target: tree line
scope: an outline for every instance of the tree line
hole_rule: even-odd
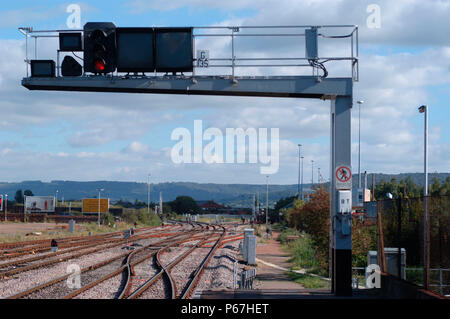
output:
[[[409,253],[409,263],[414,264],[420,264],[421,223],[423,219],[423,200],[419,197],[423,196],[423,187],[416,185],[410,177],[398,181],[394,178],[387,182],[379,182],[375,189],[375,199],[386,199],[386,193],[391,193],[396,200],[385,202],[380,202],[383,220],[383,231],[385,242],[385,247],[394,247],[400,239],[402,245]],[[276,216],[281,212],[284,218],[283,223],[287,226],[310,235],[312,239],[317,261],[323,271],[327,272],[328,259],[330,215],[329,207],[330,203],[330,193],[320,186],[314,190],[307,202],[301,200],[296,196],[280,199],[275,206]],[[429,212],[431,217],[431,241],[433,245],[431,255],[436,264],[449,265],[448,257],[442,253],[448,245],[448,238],[444,235],[448,230],[448,210],[450,203],[449,197],[450,193],[450,177],[441,182],[437,178],[433,178],[429,188],[429,194],[434,197],[429,203]],[[367,251],[377,249],[377,235],[376,224],[366,224],[358,218],[352,218],[352,257],[354,266],[365,266],[367,259]],[[397,234],[399,211],[401,215],[401,234]],[[293,203],[293,207],[285,208],[289,203]]]

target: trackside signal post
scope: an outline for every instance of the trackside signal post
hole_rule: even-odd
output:
[[[146,93],[274,97],[311,98],[331,101],[330,116],[330,164],[331,186],[330,219],[330,275],[332,279],[332,292],[339,296],[352,295],[351,269],[351,118],[353,82],[358,80],[358,27],[354,25],[294,26],[231,26],[176,28],[116,28],[112,24],[88,23],[83,30],[69,30],[82,34],[84,41],[84,62],[84,73],[79,76],[60,76],[59,54],[66,50],[58,49],[56,62],[49,60],[36,60],[37,37],[59,37],[60,32],[70,32],[66,30],[48,30],[34,31],[30,28],[19,28],[26,38],[26,53],[27,75],[22,81],[22,85],[31,90],[75,91],[130,93]],[[241,57],[237,52],[239,39],[249,43],[273,38],[282,39],[304,45],[304,57],[266,57]],[[331,38],[350,42],[350,55],[338,57],[321,57],[318,51],[318,38],[324,41]],[[230,45],[230,56],[225,58],[223,52],[215,52],[208,48],[208,41],[202,41],[211,37],[228,38]],[[255,76],[250,73],[253,68],[274,70],[274,67],[299,70],[298,75],[281,76],[275,75]],[[350,63],[350,74],[343,77],[329,77],[325,63]],[[35,60],[30,60],[28,56],[28,38],[35,38]],[[66,63],[64,74],[78,74],[79,66]],[[74,43],[81,43],[81,39],[74,41],[75,34],[60,43],[69,47]],[[213,74],[212,70],[231,70],[226,74]],[[304,69],[312,70],[312,74],[305,74]],[[243,75],[237,75],[237,70],[243,70]],[[194,56],[195,49],[200,56]],[[102,26],[108,27],[103,31]]]

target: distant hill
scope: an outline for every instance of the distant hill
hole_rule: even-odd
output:
[[[147,202],[147,183],[108,181],[91,181],[87,182],[65,181],[53,181],[49,182],[33,181],[24,181],[16,183],[0,183],[0,194],[8,194],[8,199],[13,200],[15,194],[18,189],[24,190],[29,189],[36,195],[55,195],[58,189],[58,200],[78,200],[84,198],[96,198],[98,194],[97,188],[104,188],[101,197],[109,197],[113,202],[120,199],[132,201],[138,200]],[[159,195],[162,191],[163,201],[170,201],[181,195],[191,196],[196,200],[213,200],[219,203],[237,207],[250,207],[254,195],[259,193],[261,202],[266,203],[266,185],[244,184],[224,184],[181,182],[151,184],[151,201],[155,202],[159,201]],[[269,205],[271,206],[281,198],[295,195],[297,191],[297,184],[290,185],[269,185]],[[410,174],[375,174],[375,182],[378,183],[382,180],[389,181],[394,177],[399,181],[409,175],[416,184],[423,185],[423,173],[412,173]],[[435,175],[441,181],[450,176],[450,173],[429,173],[430,183]],[[358,174],[353,176],[353,184],[354,190],[358,185]],[[371,189],[372,174],[367,175],[367,186]],[[304,192],[310,191],[312,184],[304,184],[303,188]],[[364,177],[361,184],[364,185]]]

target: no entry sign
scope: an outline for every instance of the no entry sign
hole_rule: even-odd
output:
[[[335,170],[336,185],[336,189],[351,189],[352,187],[352,175],[350,167],[345,165],[338,165]]]

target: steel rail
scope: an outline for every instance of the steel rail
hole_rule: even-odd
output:
[[[169,239],[164,240],[147,246],[136,250],[132,252],[127,255],[126,264],[114,271],[79,289],[63,297],[62,299],[70,299],[105,281],[122,273],[126,270],[128,275],[126,283],[122,289],[119,294],[119,298],[122,298],[127,295],[127,291],[129,290],[131,274],[132,274],[131,269],[136,265],[154,256],[156,252],[152,252],[149,254],[137,260],[138,261],[131,262],[131,256],[143,251],[146,249],[153,249],[151,248],[169,242],[169,246],[173,240],[177,240],[173,243],[183,242],[186,238],[179,240],[178,237],[185,237],[190,235],[190,233],[184,234],[179,234]]]
[[[25,290],[14,295],[8,297],[5,299],[17,299],[22,298],[40,290],[48,287],[69,278],[73,274],[66,274],[66,275],[59,277]],[[126,257],[129,253],[125,253],[120,255],[98,263],[84,268],[79,271],[83,273],[94,270],[111,263],[118,259]]]
[[[72,247],[74,249],[69,249],[60,252],[63,253],[82,249],[96,245],[104,243],[109,243],[115,239],[111,239],[105,238],[107,239],[91,240],[86,240],[82,241],[58,243],[58,248],[61,249],[68,248]],[[51,250],[50,243],[46,245],[40,245],[36,247],[29,247],[16,253],[12,253],[0,255],[0,260],[9,259],[27,255],[32,254],[43,252]],[[0,264],[0,268],[4,265]],[[93,244],[94,240],[96,242]]]
[[[168,277],[171,284],[172,290],[172,299],[175,299],[177,295],[177,288],[175,283],[170,272],[171,269],[183,260],[189,255],[197,248],[202,246],[204,242],[214,235],[215,234],[210,234],[212,235],[206,235],[201,241],[197,243],[191,248],[169,264],[165,266],[161,264],[167,277]]]
[[[81,245],[72,249],[58,251],[44,256],[39,256],[22,259],[14,261],[12,261],[0,264],[0,268],[3,268],[9,266],[23,263],[30,262],[49,257],[51,257],[84,249],[99,245],[100,244],[107,243],[124,241],[124,239],[122,238],[116,238],[112,239],[101,239],[93,243],[91,239],[91,241],[86,241],[86,245]],[[139,235],[136,235],[130,239],[138,239],[143,236],[148,236],[148,234],[143,234]]]
[[[226,228],[222,226],[223,228],[223,232],[221,236],[219,238],[216,243],[202,263],[198,268],[194,276],[189,283],[187,287],[181,297],[181,299],[187,299],[191,295],[195,288],[205,268],[214,254],[218,247],[219,247],[222,240],[226,233]]]
[[[134,256],[136,251],[130,253],[127,258],[126,261],[127,270],[126,271],[126,282],[123,289],[122,290],[119,295],[118,299],[122,299],[126,298],[127,295],[128,297],[130,291],[132,287],[132,280],[135,273],[134,269],[134,265],[135,266],[148,259],[150,256],[142,258],[135,262],[131,262],[131,260]],[[199,239],[198,238],[198,236],[189,236],[188,238],[180,240],[175,242],[174,245],[178,245],[182,243],[191,241]],[[193,235],[195,232],[191,231]],[[204,236],[199,236],[202,237]],[[152,256],[154,255],[153,253]]]
[[[149,288],[164,274],[169,282],[170,287],[171,291],[171,299],[174,299],[176,295],[176,287],[170,274],[170,269],[176,265],[188,255],[203,242],[202,241],[195,245],[190,249],[181,255],[177,257],[177,258],[167,265],[163,265],[160,260],[160,256],[163,251],[171,247],[171,245],[162,248],[157,252],[156,257],[156,263],[159,268],[160,266],[160,271],[144,283],[131,294],[126,299],[136,299]],[[211,235],[207,235],[203,237],[205,241]]]
[[[21,292],[12,296],[8,297],[8,299],[14,299],[21,298],[44,288],[48,287],[61,281],[66,279],[73,274],[68,274],[63,276],[49,281]],[[90,266],[83,268],[79,273],[83,273],[94,270],[111,263],[121,258],[127,257],[130,253],[128,252],[117,256]],[[164,239],[155,243],[148,245],[148,247],[153,246],[160,245],[165,242],[170,241],[177,237],[182,236],[178,234],[173,237],[169,239]],[[135,252],[137,251],[132,251]]]
[[[122,232],[115,232],[112,233],[89,237],[85,236],[77,237],[76,236],[77,240],[67,240],[63,241],[58,239],[59,244],[58,248],[75,247],[86,246],[85,244],[91,243],[95,240],[97,244],[101,242],[106,241],[111,242],[111,240],[116,240],[120,238],[111,239],[111,237],[115,237],[122,234]],[[16,249],[13,251],[19,253],[5,253],[2,255],[0,255],[0,260],[5,259],[17,257],[21,255],[26,255],[28,251],[28,253],[33,253],[37,251],[41,251],[50,250],[50,240],[47,241],[45,245],[35,245]],[[148,234],[153,230],[147,228],[136,231],[136,235],[143,234],[141,233]],[[159,232],[163,232],[169,230],[169,228],[151,232],[153,234]],[[71,250],[67,250],[64,252],[68,252]],[[3,264],[0,264],[0,268]],[[28,259],[24,261],[29,261]]]
[[[128,242],[130,240],[134,240],[132,241],[160,237],[165,237],[171,235],[175,233],[163,233],[161,234],[139,235],[127,239],[123,239],[113,240],[117,242],[110,245],[105,245],[102,247],[98,247],[94,249],[71,255],[59,258],[48,260],[41,263],[38,263],[19,268],[4,271],[0,273],[0,278],[5,277],[19,273],[47,266],[63,261],[94,253],[101,250],[106,249],[112,248],[123,244]],[[19,264],[25,262],[29,262],[47,258],[50,256],[39,256],[17,261],[2,264],[1,267],[9,266]],[[51,257],[59,255],[69,253],[66,251],[51,253]],[[97,246],[97,242],[91,246]],[[90,246],[81,248],[83,249],[91,247]]]
[[[6,299],[15,299],[22,298],[40,290],[48,287],[58,283],[68,278],[73,274],[66,274],[66,275],[59,277],[25,290],[9,297]],[[93,265],[88,266],[82,269],[79,273],[85,273],[102,267],[112,263],[117,260],[126,257],[131,253],[127,252],[98,263]],[[169,239],[164,239],[155,243],[148,245],[149,246],[157,246],[174,239],[183,235],[178,234],[173,237]],[[136,250],[132,252],[136,252]],[[106,278],[103,279],[106,280]]]
[[[50,244],[51,239],[42,239],[40,240],[24,241],[0,244],[0,251],[1,249],[3,254],[5,250],[6,251],[9,251],[14,248],[19,249],[24,249],[28,247],[37,245],[42,244]],[[94,239],[99,237],[112,236],[119,234],[121,232],[114,232],[116,233],[111,233],[92,236],[88,237],[86,236],[68,237],[62,238],[58,238],[58,241],[63,242],[65,242],[73,240],[77,240],[85,238],[89,238]],[[15,248],[18,247],[20,248]]]
[[[41,240],[21,241],[20,242],[4,243],[0,244],[0,250],[7,250],[10,248],[21,247],[26,248],[27,246],[39,244],[50,244],[51,239],[39,239]],[[120,235],[124,232],[121,231],[111,232],[112,233],[101,234],[90,236],[86,236],[66,237],[57,239],[60,242],[64,242],[68,241],[85,239],[87,238],[92,239],[115,236]],[[150,227],[145,227],[136,229],[135,232],[138,233],[151,230],[161,226],[152,226]]]
[[[244,237],[242,236],[239,237],[230,239],[227,239],[222,241],[220,247],[218,248],[222,248],[223,246],[224,245],[230,242],[231,242],[244,239]]]

